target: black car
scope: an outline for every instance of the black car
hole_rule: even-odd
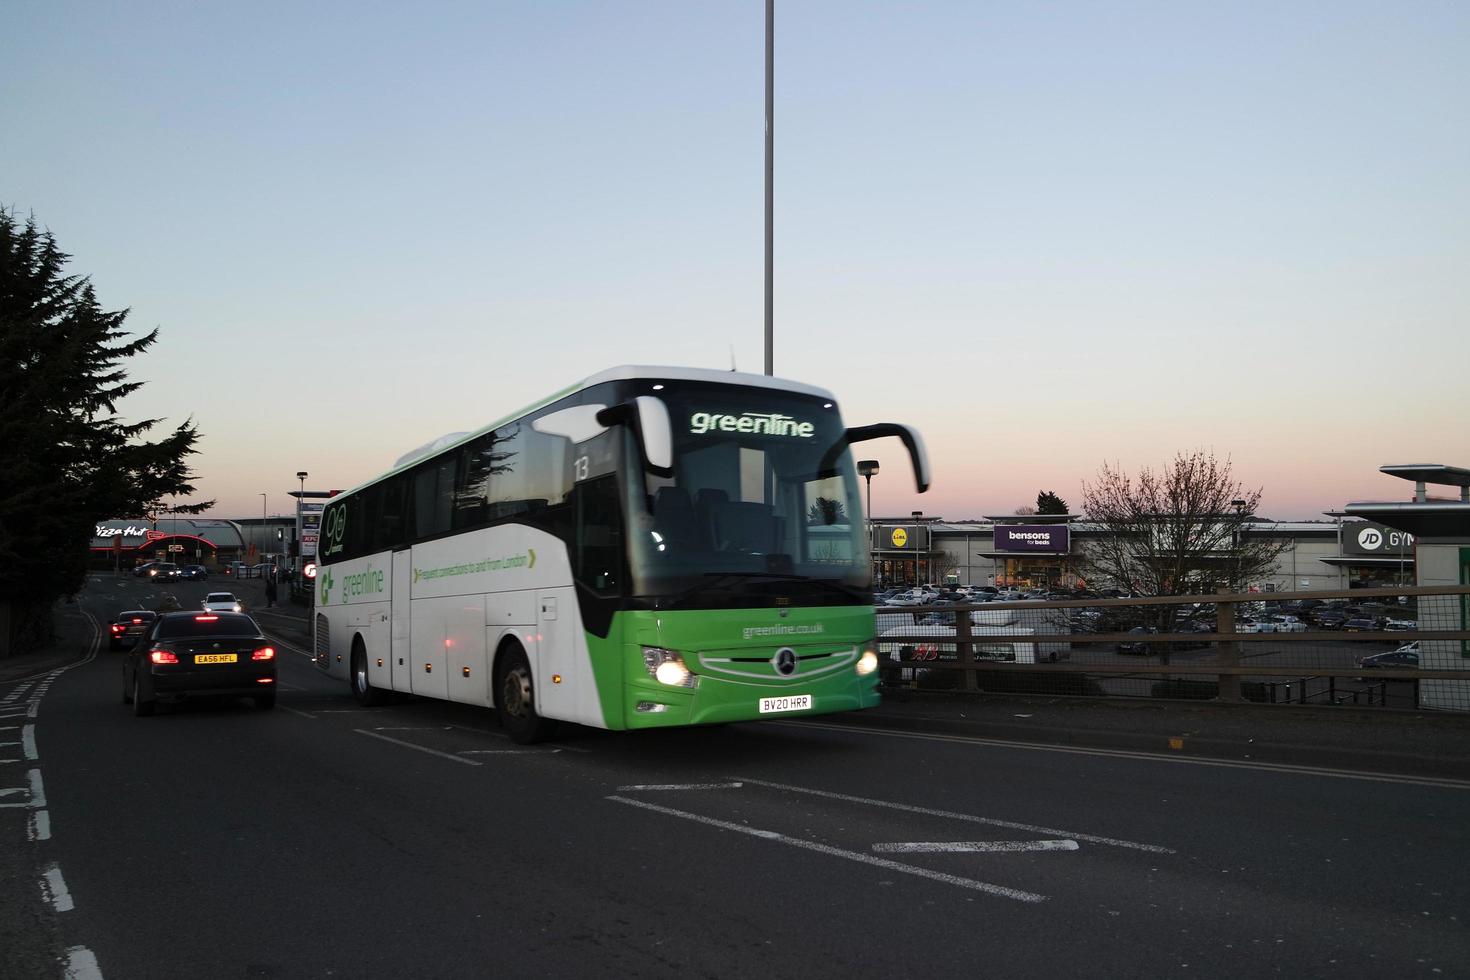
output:
[[[110,649],[117,649],[132,646],[137,640],[153,623],[157,614],[149,610],[129,610],[118,613],[108,624],[109,642]]]
[[[1125,641],[1117,644],[1116,651],[1120,653],[1142,654],[1146,655],[1156,652],[1160,644],[1149,643],[1138,641]],[[1128,630],[1129,636],[1139,636],[1155,634],[1159,632],[1157,628],[1153,627],[1136,626]]]
[[[208,572],[205,566],[199,565],[186,565],[181,570],[179,578],[186,580],[195,580],[204,581],[208,579]]]
[[[250,696],[259,709],[275,707],[276,651],[250,616],[234,613],[178,612],[160,615],[125,658],[123,672],[123,702],[132,704],[135,716],[151,715],[158,701],[177,701],[204,696]]]
[[[1363,617],[1365,618],[1354,618],[1348,619],[1342,623],[1340,628],[1344,631],[1349,632],[1368,632],[1380,629],[1380,624],[1374,619]]]

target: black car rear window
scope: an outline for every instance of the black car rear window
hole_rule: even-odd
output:
[[[251,617],[232,613],[210,613],[167,618],[160,624],[157,636],[160,640],[196,636],[255,636],[260,632]]]

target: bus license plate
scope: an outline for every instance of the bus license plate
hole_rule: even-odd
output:
[[[812,708],[812,696],[807,694],[798,694],[779,697],[763,698],[759,700],[759,713],[767,713],[808,710]]]
[[[228,654],[200,654],[195,656],[195,664],[201,664],[230,663],[235,663],[237,658],[236,654],[230,653]]]

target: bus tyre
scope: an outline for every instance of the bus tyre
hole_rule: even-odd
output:
[[[512,740],[521,744],[531,744],[551,736],[554,724],[536,713],[532,672],[524,651],[518,645],[505,650],[498,666],[496,689],[496,703],[502,727]]]
[[[382,704],[386,699],[384,692],[372,685],[368,676],[368,664],[365,649],[359,638],[354,643],[351,659],[351,668],[349,678],[353,697],[364,707],[372,707]]]

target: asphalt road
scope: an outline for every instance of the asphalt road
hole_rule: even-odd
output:
[[[259,713],[243,701],[164,708],[156,718],[133,718],[121,701],[119,654],[85,655],[94,624],[141,599],[141,582],[98,581],[66,620],[79,665],[0,688],[0,923],[0,975],[7,977],[651,977],[1464,976],[1469,968],[1470,789],[1460,782],[1217,766],[1205,761],[998,744],[961,736],[856,729],[814,720],[647,733],[570,730],[552,744],[527,748],[506,740],[488,711],[422,700],[363,710],[296,651],[283,657],[277,710]],[[260,610],[260,621],[290,647],[300,646],[299,612]],[[175,587],[186,607],[208,586]]]

